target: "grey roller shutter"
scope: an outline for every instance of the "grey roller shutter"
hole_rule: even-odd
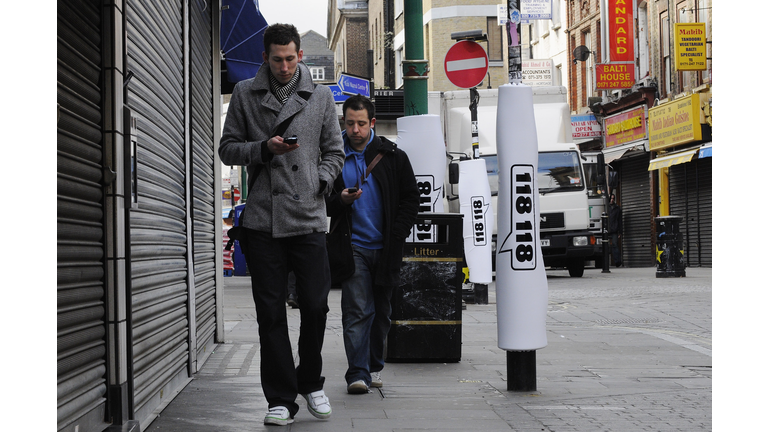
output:
[[[680,230],[684,237],[683,246],[686,265],[696,267],[712,267],[712,158],[695,159],[690,162],[670,167],[669,176],[670,214],[683,217]]]
[[[58,108],[57,131],[57,430],[101,431],[110,425],[105,421],[107,387],[104,263],[105,257],[103,217],[102,158],[103,150],[101,68],[101,1],[59,0],[57,10],[57,96]]]
[[[211,13],[210,2],[192,1],[190,5],[190,82],[190,91],[193,167],[193,187],[192,191],[193,207],[193,257],[195,280],[195,315],[197,352],[197,360],[200,365],[211,352],[216,325],[216,278],[215,223],[222,224],[221,215],[215,214],[214,203],[218,197],[214,189],[213,108],[213,62]]]
[[[632,157],[621,162],[620,187],[620,204],[622,208],[623,220],[622,251],[622,261],[626,267],[653,267],[655,263],[655,251],[652,236],[654,220],[648,166],[650,158],[648,152],[640,156]]]
[[[164,1],[134,0],[126,2],[127,32],[127,70],[134,74],[128,86],[126,101],[136,120],[137,129],[133,138],[137,143],[137,187],[138,203],[130,212],[131,258],[134,415],[141,424],[146,424],[155,409],[167,400],[188,378],[189,347],[187,242],[186,185],[183,62],[183,9],[181,1]]]

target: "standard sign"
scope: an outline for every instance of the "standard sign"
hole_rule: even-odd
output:
[[[486,76],[488,69],[488,57],[481,45],[475,42],[466,40],[458,42],[451,47],[446,54],[444,65],[446,75],[450,82],[460,88],[473,88],[480,84]]]

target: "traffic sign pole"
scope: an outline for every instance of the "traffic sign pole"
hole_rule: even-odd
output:
[[[519,0],[508,0],[508,8],[507,6],[508,20],[506,26],[508,33],[508,38],[509,42],[508,51],[509,62],[508,67],[509,83],[514,84],[518,84],[522,83],[522,60],[520,40],[520,28],[521,16]]]

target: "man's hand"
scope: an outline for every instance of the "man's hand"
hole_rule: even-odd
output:
[[[362,189],[358,189],[355,193],[349,193],[349,189],[345,189],[341,191],[341,196],[340,196],[342,203],[346,205],[350,205],[360,197],[362,193]]]
[[[293,144],[288,144],[284,142],[283,138],[279,136],[271,137],[267,142],[267,147],[270,152],[276,155],[281,155],[287,153],[296,149],[299,147],[299,143]]]

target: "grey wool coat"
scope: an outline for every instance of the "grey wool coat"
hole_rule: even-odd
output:
[[[299,63],[300,79],[295,91],[283,105],[271,92],[269,85],[269,65],[264,63],[254,78],[237,83],[234,88],[228,109],[218,153],[223,164],[247,166],[250,183],[257,166],[261,167],[252,189],[248,191],[243,226],[250,229],[271,233],[274,238],[302,235],[328,230],[324,196],[330,193],[335,178],[340,174],[345,158],[341,133],[332,92],[325,86],[313,84],[310,71],[303,63]],[[297,112],[283,137],[297,135],[299,148],[283,155],[274,155],[262,148],[280,123]],[[311,95],[306,101],[299,92],[307,92]]]

